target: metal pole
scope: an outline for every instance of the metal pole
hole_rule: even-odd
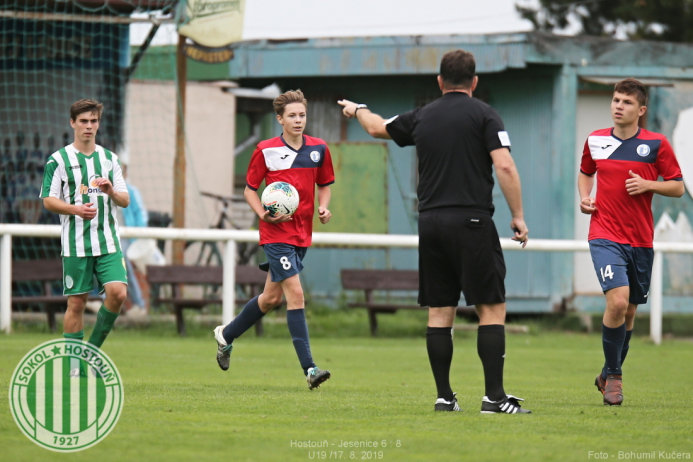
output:
[[[174,22],[173,16],[159,17],[152,16],[144,17],[97,15],[76,14],[62,13],[49,13],[5,10],[0,12],[0,18],[10,18],[23,20],[46,21],[61,21],[80,22],[95,23],[118,24],[150,23],[159,24],[166,24]]]
[[[651,285],[650,290],[650,334],[653,341],[656,345],[660,345],[662,338],[662,316],[663,294],[663,253],[659,251],[655,251],[654,256]]]
[[[12,234],[3,234],[1,239],[0,262],[0,331],[10,334],[11,330],[11,295],[12,265],[11,250]]]
[[[124,83],[126,86],[136,69],[141,59],[144,55],[148,49],[160,26],[159,24],[153,24],[151,29],[143,44],[139,48],[137,52],[133,58],[130,66],[126,69]]]
[[[235,280],[236,258],[236,241],[232,240],[228,240],[226,244],[224,259],[223,280],[223,309],[222,318],[224,325],[229,323],[235,318]]]
[[[184,53],[186,37],[179,35],[176,57],[177,90],[176,107],[176,150],[174,164],[173,219],[173,228],[185,228],[186,165],[185,148],[185,112],[187,69],[187,59]],[[173,264],[182,265],[184,261],[185,242],[180,240],[173,240]]]

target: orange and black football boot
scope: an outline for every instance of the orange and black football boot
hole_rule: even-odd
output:
[[[623,401],[622,380],[622,375],[609,374],[607,376],[605,389],[604,390],[603,401],[605,405],[621,405]]]

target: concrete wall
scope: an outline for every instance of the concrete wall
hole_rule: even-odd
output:
[[[613,125],[610,113],[611,92],[583,94],[578,96],[575,155],[575,172],[576,184],[581,159],[585,141],[591,132],[598,129],[608,127]],[[589,252],[579,252],[574,255],[573,283],[574,291],[578,295],[583,294],[602,295],[601,287],[595,273]],[[580,213],[579,204],[579,196],[576,185],[575,190],[575,199],[573,208],[575,216],[575,231],[574,240],[587,240],[591,216]],[[596,184],[592,195],[596,194]]]
[[[199,195],[201,191],[227,196],[233,193],[235,130],[235,98],[216,87],[199,83],[189,83],[187,87],[186,122],[187,183],[186,188],[186,227],[207,228],[216,220],[220,209],[217,202]],[[176,100],[174,82],[150,81],[132,81],[127,87],[126,138],[127,151],[123,154],[129,164],[129,180],[141,190],[147,209],[171,214],[173,197],[173,163],[175,155],[175,128]],[[192,246],[186,252],[186,261],[194,261],[199,246]]]

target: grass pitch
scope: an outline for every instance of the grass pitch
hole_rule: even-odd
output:
[[[636,454],[654,454],[647,458],[661,460],[672,453],[683,453],[684,459],[693,453],[693,405],[689,396],[693,380],[693,342],[667,339],[659,348],[642,338],[634,338],[624,370],[624,406],[606,408],[592,383],[602,361],[601,342],[599,335],[548,333],[536,335],[511,335],[507,336],[506,392],[525,398],[532,415],[481,415],[479,411],[483,389],[483,377],[474,334],[456,334],[452,382],[464,413],[434,413],[435,389],[425,350],[425,339],[315,338],[311,350],[320,367],[331,370],[332,378],[317,391],[308,391],[289,338],[256,338],[250,333],[235,343],[229,372],[221,372],[215,361],[216,345],[212,338],[152,337],[140,332],[116,331],[106,340],[105,350],[118,366],[125,386],[125,406],[117,426],[104,441],[85,451],[69,454],[52,453],[33,444],[21,433],[11,417],[7,396],[10,376],[21,358],[33,347],[56,336],[24,333],[0,336],[0,458],[4,461],[168,461],[307,461],[311,460],[472,461],[574,461],[636,459]],[[312,448],[298,446],[309,441],[329,446]],[[338,447],[344,443],[371,447]]]

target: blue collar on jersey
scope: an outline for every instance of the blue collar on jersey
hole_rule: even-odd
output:
[[[280,138],[286,147],[287,147],[293,151],[298,153],[298,152],[306,146],[306,139],[305,135],[302,135],[302,147],[297,150],[292,147],[284,140],[283,135],[284,134],[280,134]]]

